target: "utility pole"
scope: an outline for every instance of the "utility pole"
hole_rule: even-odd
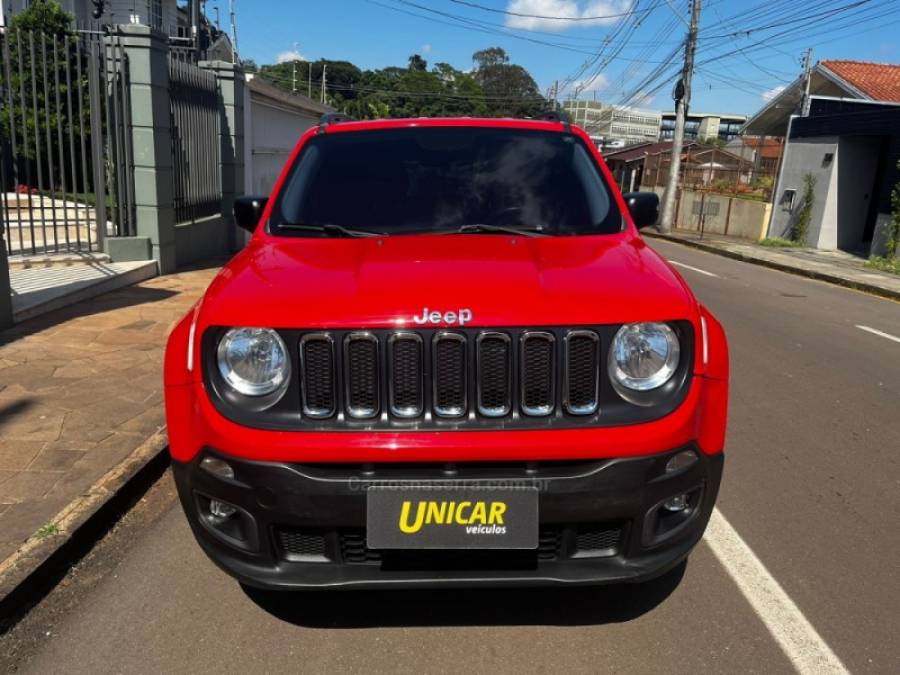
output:
[[[237,62],[238,47],[235,8],[235,0],[229,0],[230,25],[231,29],[232,49],[232,62],[233,64]]]
[[[292,64],[292,94],[297,94],[297,63],[296,58]]]
[[[667,232],[671,231],[674,219],[675,195],[677,189],[680,171],[681,155],[686,117],[690,101],[691,87],[701,6],[701,0],[692,0],[691,20],[685,48],[685,62],[681,80],[676,86],[675,100],[676,104],[676,117],[670,167],[666,188],[663,199],[662,212],[658,228],[660,232]]]
[[[312,90],[312,86],[311,63],[307,61],[307,68],[308,96],[311,100]]]
[[[808,116],[809,112],[811,75],[812,59],[812,48],[807,48],[804,58],[804,77],[805,81],[804,88],[804,92],[801,105],[800,116]]]
[[[322,85],[321,100],[322,104],[326,104],[326,83],[327,79],[326,77],[327,67],[327,63],[323,62],[322,81]]]

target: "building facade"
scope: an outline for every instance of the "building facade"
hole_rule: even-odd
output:
[[[840,60],[822,60],[811,70],[809,82],[800,77],[769,102],[747,122],[744,133],[760,137],[779,136],[784,138],[784,153],[774,193],[772,213],[768,229],[768,236],[791,237],[795,235],[807,196],[812,200],[805,244],[827,250],[840,250],[864,256],[885,254],[887,233],[892,210],[891,193],[900,177],[900,65]]]
[[[573,123],[584,129],[599,147],[624,147],[640,143],[655,142],[659,137],[661,113],[631,108],[607,105],[597,101],[581,100],[569,100],[562,105]]]
[[[139,24],[149,26],[170,36],[184,35],[189,27],[187,12],[178,8],[176,0],[103,0],[103,13],[99,19],[94,18],[95,3],[91,0],[57,0],[63,9],[74,16],[76,24],[81,26],[97,24],[106,25],[114,25]],[[30,0],[0,0],[0,27],[4,26],[15,15],[28,7]]]
[[[717,139],[723,142],[731,141],[739,136],[741,128],[747,122],[747,117],[743,115],[712,113],[688,113],[685,124],[685,139],[706,142],[712,141]],[[661,114],[660,140],[670,140],[674,139],[675,120],[676,116],[675,112],[666,112]]]

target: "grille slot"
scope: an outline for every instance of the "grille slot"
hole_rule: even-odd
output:
[[[567,412],[574,415],[591,415],[598,409],[599,359],[599,337],[594,331],[578,330],[569,332],[566,336],[565,380],[564,403]]]
[[[391,413],[397,417],[408,418],[417,417],[423,413],[423,353],[421,337],[415,333],[395,333],[389,338],[390,384],[390,401]]]
[[[525,414],[535,416],[549,415],[555,408],[555,339],[552,333],[540,331],[523,333],[521,340],[520,378],[521,386],[521,408]]]
[[[366,532],[363,528],[362,530],[350,530],[342,531],[339,536],[340,546],[343,563],[356,564],[373,563],[382,561],[380,552],[367,548]]]
[[[455,333],[442,332],[435,335],[433,346],[433,405],[435,413],[442,417],[460,417],[466,414],[467,406],[467,344],[465,336]]]
[[[379,411],[379,362],[378,355],[379,347],[377,338],[369,332],[357,332],[346,336],[344,348],[344,360],[346,395],[346,408],[348,416],[358,419],[368,419],[376,416]]]
[[[326,539],[324,533],[310,530],[278,528],[276,532],[277,542],[286,559],[313,561],[323,561],[327,559],[326,552]]]
[[[306,334],[301,340],[300,347],[302,382],[302,397],[303,413],[307,416],[318,419],[330,417],[334,414],[336,405],[334,344],[331,336],[325,333]]]
[[[616,555],[621,540],[622,530],[618,527],[612,527],[601,525],[582,527],[576,532],[576,548],[575,557],[603,557]]]
[[[507,415],[511,409],[511,359],[510,338],[506,333],[494,332],[484,332],[478,335],[476,346],[477,351],[478,391],[478,412],[487,417],[499,417]]]

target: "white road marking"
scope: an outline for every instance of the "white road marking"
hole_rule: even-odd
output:
[[[762,563],[718,509],[714,509],[705,534],[705,539],[713,552],[799,673],[804,674],[845,674],[849,671]]]
[[[719,278],[719,275],[687,264],[672,260],[669,260],[670,263],[676,266],[691,270],[696,272],[710,277]]]
[[[875,335],[891,340],[895,342],[900,343],[900,337],[895,336],[867,326],[863,325],[856,325],[857,328]]]

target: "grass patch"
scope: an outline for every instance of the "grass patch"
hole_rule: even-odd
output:
[[[900,275],[900,257],[889,258],[881,257],[874,257],[865,262],[866,267],[894,274]]]
[[[60,530],[57,524],[53,522],[49,522],[40,528],[39,528],[36,534],[39,538],[44,539],[49,537],[55,535],[59,534]]]
[[[759,245],[769,247],[784,247],[797,248],[802,247],[802,243],[779,237],[768,237],[758,242]]]

